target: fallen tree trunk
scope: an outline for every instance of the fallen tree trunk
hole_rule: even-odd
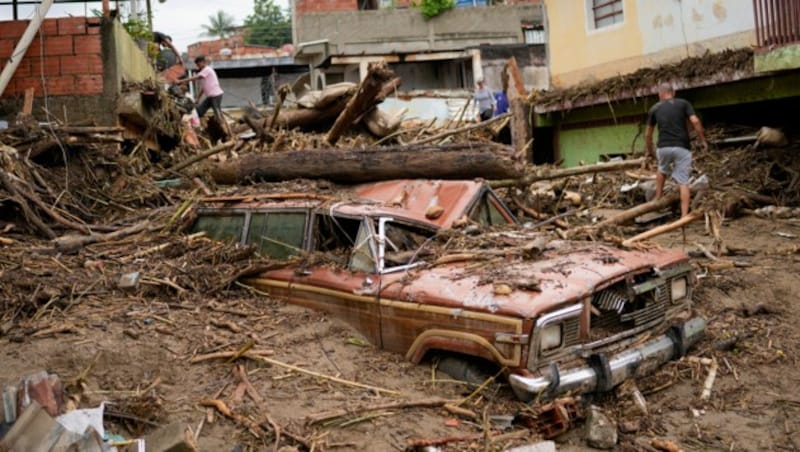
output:
[[[357,183],[408,178],[455,179],[469,179],[480,177],[493,179],[513,177],[520,174],[520,167],[513,159],[513,152],[509,147],[491,143],[483,144],[472,143],[441,146],[421,146],[409,147],[399,146],[363,149],[315,149],[264,154],[249,154],[240,159],[221,163],[212,170],[212,176],[218,184],[235,184],[250,179],[264,181],[281,181],[299,178],[326,179],[336,182]]]
[[[644,158],[638,158],[629,160],[606,162],[569,168],[563,168],[555,169],[531,167],[535,170],[533,173],[526,174],[522,177],[517,179],[501,180],[492,181],[490,184],[493,188],[499,188],[522,185],[528,185],[538,181],[556,179],[585,174],[589,174],[601,172],[610,172],[640,167],[645,160]]]
[[[280,127],[290,129],[298,127],[304,129],[319,127],[334,120],[340,114],[347,104],[350,96],[344,96],[322,109],[310,108],[301,108],[281,111],[277,118],[277,126]]]
[[[641,215],[668,207],[680,200],[679,194],[675,193],[671,194],[668,194],[656,200],[645,203],[624,211],[597,224],[596,228],[601,229],[613,225],[621,225],[632,221],[637,217]]]
[[[388,69],[384,63],[371,64],[366,76],[359,86],[355,95],[350,99],[345,108],[337,118],[334,124],[325,137],[325,141],[331,145],[335,145],[338,140],[353,124],[355,120],[376,105],[379,101],[377,98],[386,82],[392,80],[394,73]]]

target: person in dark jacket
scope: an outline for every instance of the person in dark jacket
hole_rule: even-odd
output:
[[[656,199],[662,196],[666,177],[671,176],[679,184],[682,217],[688,215],[690,200],[689,178],[691,174],[692,162],[688,124],[691,123],[701,142],[702,149],[707,151],[708,147],[701,121],[697,116],[692,106],[688,101],[675,97],[674,88],[668,83],[661,83],[658,88],[659,100],[649,111],[645,138],[647,157],[653,158],[653,130],[657,126],[659,130],[656,154],[658,165],[656,181]]]

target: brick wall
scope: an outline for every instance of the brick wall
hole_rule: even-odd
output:
[[[289,56],[293,54],[293,48],[290,43],[279,48],[274,48],[263,46],[249,46],[244,43],[244,31],[241,31],[228,38],[197,42],[189,45],[188,50],[189,61],[193,62],[194,58],[201,55],[208,57],[212,62],[220,60],[237,59],[249,57],[270,57]],[[220,55],[220,51],[225,48],[231,50],[230,54],[224,55]]]
[[[69,17],[65,18],[44,19],[39,32],[22,59],[11,81],[1,97],[22,96],[27,88],[33,87],[36,98],[42,96],[46,87],[48,96],[98,95],[103,93],[103,66],[100,31],[100,18],[90,17]],[[12,54],[29,21],[0,21],[0,66],[4,66]]]
[[[358,0],[296,0],[296,10],[297,14],[333,11],[343,11],[358,10]]]

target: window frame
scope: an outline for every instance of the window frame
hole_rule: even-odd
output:
[[[367,228],[370,236],[368,243],[369,248],[372,255],[373,267],[369,274],[379,274],[378,267],[378,248],[376,243],[376,232],[373,224],[373,220],[371,217],[359,215],[351,215],[336,213],[329,209],[312,209],[310,219],[307,223],[307,246],[306,250],[310,252],[316,248],[316,244],[314,230],[317,216],[324,216],[359,221],[359,228],[355,235],[351,251],[351,255],[348,259],[347,265],[347,269],[351,271],[351,263],[352,255],[356,249],[358,237],[358,231],[360,231],[362,226]]]
[[[246,238],[249,234],[251,213],[251,209],[243,208],[200,208],[196,210],[198,219],[202,216],[221,216],[243,214],[244,216],[244,222],[242,228],[242,230],[238,244],[242,245],[246,245]]]
[[[519,224],[519,221],[511,211],[498,197],[491,189],[485,188],[465,210],[468,217],[472,219],[475,209],[479,207],[482,202],[487,202],[492,204],[501,214],[507,221],[505,224]],[[498,226],[493,224],[491,226]]]
[[[251,229],[251,222],[254,216],[254,215],[267,214],[267,216],[273,213],[301,213],[305,214],[305,222],[303,232],[303,244],[298,248],[305,252],[309,251],[311,238],[310,237],[310,225],[311,209],[305,208],[254,208],[252,209],[247,209],[246,227],[245,230],[246,235],[242,235],[242,244],[247,245],[249,244]],[[260,248],[257,252],[261,253]]]
[[[421,225],[411,222],[399,221],[393,217],[381,216],[376,219],[377,223],[377,232],[376,236],[377,242],[377,257],[376,261],[379,274],[388,274],[396,272],[408,270],[422,265],[425,262],[420,260],[416,262],[397,266],[387,267],[385,258],[386,254],[386,223],[393,223],[413,228],[422,228]],[[435,236],[436,230],[431,230],[431,237]]]
[[[597,32],[615,29],[621,27],[625,22],[625,0],[585,0],[586,23],[587,32]],[[596,14],[597,9],[612,6],[612,12],[604,14],[599,17]],[[605,25],[599,25],[598,21],[609,18],[613,18],[613,22]],[[619,11],[614,11],[616,5],[619,5]],[[599,5],[594,4],[599,1]],[[619,16],[619,20],[615,19]]]

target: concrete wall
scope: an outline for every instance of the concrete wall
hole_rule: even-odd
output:
[[[455,8],[429,20],[425,20],[418,8],[359,11],[340,11],[298,14],[297,23],[298,44],[323,39],[329,39],[329,53],[350,55],[423,52],[437,50],[455,50],[486,44],[514,44],[523,42],[522,22],[540,23],[542,19],[541,5],[512,5],[466,8]]]
[[[641,68],[677,61],[689,56],[754,45],[755,39],[752,0],[663,0],[623,0],[624,22],[598,29],[591,29],[588,0],[545,0],[546,8],[549,49],[549,61],[553,86],[565,87],[631,72]]]
[[[507,61],[512,57],[516,59],[526,90],[543,90],[549,88],[549,72],[546,64],[545,45],[517,45],[513,46],[480,46],[481,64],[483,72],[483,77],[488,87],[494,91],[500,91],[502,87],[502,71]]]
[[[137,82],[156,78],[153,66],[144,53],[118,20],[105,20],[103,26],[103,39],[107,46],[107,52],[105,56],[106,67],[112,71],[107,74],[111,75],[106,86],[106,94],[113,95],[121,90],[123,81],[132,82]]]

